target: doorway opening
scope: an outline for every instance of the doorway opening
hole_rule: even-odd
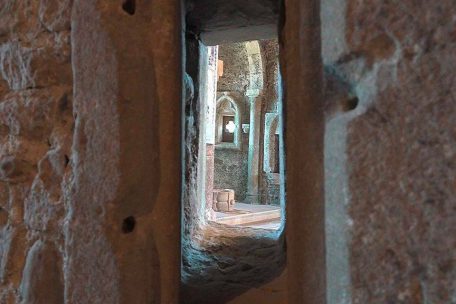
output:
[[[206,166],[205,203],[208,210],[208,220],[222,224],[271,230],[278,230],[282,223],[282,215],[280,194],[283,184],[280,171],[281,145],[281,116],[280,112],[281,104],[279,89],[278,45],[275,39],[223,44],[207,48],[209,61],[207,75],[213,78],[207,80],[207,93],[204,106],[208,109],[205,119],[200,122],[206,130],[205,137],[207,148],[213,156],[206,161],[212,162]]]
[[[189,303],[223,303],[252,288],[266,283],[278,277],[283,273],[286,255],[284,245],[285,200],[284,171],[284,159],[282,133],[280,73],[278,60],[279,46],[276,38],[233,42],[207,46],[192,35],[187,35],[186,46],[187,56],[185,82],[186,86],[185,111],[184,163],[182,243],[182,297]]]
[[[279,46],[277,37],[279,2],[272,2],[268,5],[243,1],[235,4],[224,1],[209,2],[201,1],[189,1],[187,5],[186,17],[185,62],[185,85],[183,147],[184,174],[183,179],[181,298],[187,303],[227,303],[250,289],[261,286],[278,278],[286,279],[285,222],[285,158],[282,127],[282,101],[281,78],[279,70]],[[252,17],[246,25],[246,16],[256,11],[263,12]],[[275,295],[284,300],[284,289]],[[275,144],[276,133],[279,140]]]

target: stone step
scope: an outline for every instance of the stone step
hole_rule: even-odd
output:
[[[241,225],[258,222],[272,221],[275,220],[280,219],[281,215],[281,209],[275,209],[277,210],[272,210],[240,214],[226,216],[222,218],[218,218],[215,222],[230,225]]]

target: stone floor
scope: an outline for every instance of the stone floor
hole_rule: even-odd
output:
[[[279,206],[265,205],[259,205],[240,203],[236,203],[233,211],[225,212],[216,212],[216,222],[223,224],[240,226],[244,227],[259,228],[263,229],[276,230],[280,228],[281,220],[281,210]]]

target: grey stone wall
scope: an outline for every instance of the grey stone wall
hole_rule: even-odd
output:
[[[264,167],[264,154],[265,144],[264,136],[268,136],[266,129],[266,113],[279,113],[280,114],[279,85],[279,46],[277,39],[272,39],[270,40],[264,40],[260,42],[260,46],[262,54],[263,67],[264,73],[264,85],[262,95],[262,103],[263,101],[261,120],[261,137],[259,147],[260,168],[261,168],[259,177],[260,200],[263,204],[269,204],[280,205],[280,178],[274,178],[269,172],[265,172]],[[278,128],[280,133],[282,133],[279,124]],[[270,147],[274,147],[272,144]]]
[[[249,84],[249,66],[247,49],[244,42],[238,42],[240,43],[225,44],[219,45],[219,60],[224,61],[224,70],[223,74],[219,79],[217,85],[217,91],[233,91],[241,93],[245,93],[246,89]]]
[[[263,73],[264,81],[263,89],[259,97],[262,104],[259,124],[260,132],[260,140],[258,152],[260,158],[259,179],[259,194],[261,203],[271,203],[278,204],[279,187],[270,184],[263,170],[263,153],[264,117],[266,112],[273,112],[277,111],[278,94],[277,95],[278,65],[278,44],[276,39],[260,41],[261,60],[264,66],[258,67]],[[219,79],[217,89],[220,97],[221,92],[229,92],[230,96],[236,99],[240,106],[242,123],[246,124],[250,123],[250,104],[249,99],[245,95],[250,83],[250,75],[248,57],[245,42],[239,43],[228,44],[219,46],[219,59],[224,61],[224,75]],[[228,149],[216,147],[215,154],[215,177],[214,184],[216,188],[231,188],[235,190],[236,194],[236,200],[244,201],[247,190],[248,170],[248,157],[249,133],[242,133],[242,144],[240,150]]]
[[[241,124],[249,123],[249,102],[245,94],[249,81],[249,67],[247,51],[245,47],[245,43],[234,43],[234,44],[219,45],[219,59],[224,62],[224,71],[223,76],[219,78],[217,86],[218,98],[222,92],[229,92],[230,97],[236,100],[239,107],[241,118]],[[236,201],[244,201],[247,190],[248,147],[248,134],[241,133],[241,146],[239,150],[230,148],[216,147],[214,153],[214,188],[227,188],[235,190],[235,197]]]
[[[220,149],[216,148],[215,153],[214,188],[226,188],[235,190],[235,197],[236,201],[244,201],[247,190],[247,174],[248,160],[245,151],[238,151],[226,149]]]

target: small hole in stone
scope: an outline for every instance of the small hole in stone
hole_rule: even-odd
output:
[[[11,174],[14,169],[14,165],[12,161],[6,161],[0,165],[2,166],[0,167],[3,172],[7,173],[7,175]]]
[[[62,112],[63,112],[68,108],[69,104],[68,97],[66,94],[60,99],[59,104],[59,111]]]
[[[357,106],[359,102],[358,98],[356,97],[354,97],[350,99],[346,102],[345,110],[348,111],[354,110]]]
[[[122,5],[123,10],[129,14],[132,15],[136,14],[135,13],[136,4],[135,6],[135,0],[124,0],[123,4]]]
[[[69,161],[69,159],[68,155],[64,155],[65,161],[65,167],[68,165]]]
[[[129,216],[123,220],[122,229],[123,233],[129,233],[133,232],[134,228],[135,228],[136,222],[135,218],[133,216]]]

